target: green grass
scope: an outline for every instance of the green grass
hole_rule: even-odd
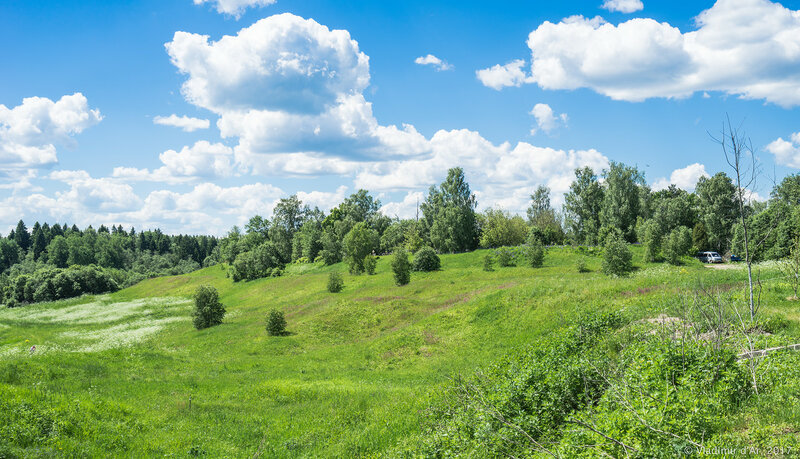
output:
[[[282,277],[233,284],[219,265],[186,275],[151,279],[110,295],[0,310],[0,457],[164,456],[254,457],[348,457],[394,455],[421,434],[421,414],[453,374],[469,372],[560,326],[582,310],[620,310],[633,320],[670,310],[700,278],[707,285],[739,285],[746,278],[742,270],[711,270],[692,260],[680,267],[637,263],[637,271],[627,278],[608,278],[600,273],[600,258],[588,257],[589,273],[577,273],[578,256],[569,248],[550,249],[543,268],[513,267],[482,271],[484,251],[442,256],[442,271],[413,274],[410,285],[395,286],[387,257],[379,259],[376,276],[350,276],[344,266],[292,265]],[[215,285],[228,312],[222,325],[197,332],[191,325],[189,296],[199,284]],[[796,322],[800,317],[800,304],[786,300],[788,286],[769,280],[766,285],[764,314],[781,314]],[[286,313],[288,336],[272,337],[265,332],[265,314],[274,307]],[[346,285],[341,293],[330,294],[325,287],[330,270],[341,270]],[[634,260],[641,260],[641,248],[634,246]],[[774,270],[766,269],[762,278],[777,276]]]

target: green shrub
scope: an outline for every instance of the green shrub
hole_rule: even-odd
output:
[[[503,247],[495,250],[495,257],[499,266],[502,267],[511,267],[516,266],[515,254],[509,247]]]
[[[469,377],[456,377],[446,390],[445,403],[431,406],[427,413],[425,446],[421,456],[446,457],[531,457],[528,437],[543,443],[550,443],[559,437],[559,431],[573,413],[587,406],[602,395],[606,383],[599,377],[597,368],[605,368],[606,360],[597,344],[611,329],[619,326],[619,317],[596,314],[582,317],[584,324],[570,326],[534,340],[530,346],[515,351],[501,359],[494,365]],[[505,423],[516,425],[520,428],[511,428]]]
[[[280,336],[285,334],[286,322],[284,314],[280,310],[274,309],[267,314],[266,323],[266,330],[270,336]]]
[[[427,272],[439,270],[441,262],[438,256],[432,248],[426,246],[419,249],[414,256],[413,265],[413,271],[427,271]]]
[[[377,264],[377,258],[374,254],[369,254],[365,256],[363,263],[365,271],[368,275],[374,275],[376,270]]]
[[[663,249],[665,257],[668,263],[679,266],[681,257],[688,254],[692,247],[692,235],[690,230],[687,227],[681,226],[674,229],[667,237]]]
[[[608,275],[621,276],[626,276],[633,270],[632,261],[632,254],[627,244],[620,236],[613,232],[609,232],[605,245],[605,251],[602,266],[603,272]]]
[[[651,218],[639,226],[639,240],[644,246],[643,262],[653,262],[657,259],[662,246],[663,236],[661,227],[657,221]]]
[[[612,432],[616,440],[627,445],[635,445],[638,451],[635,457],[678,457],[664,452],[686,451],[691,442],[706,444],[728,427],[730,415],[737,412],[750,394],[751,383],[743,365],[738,364],[734,352],[727,349],[718,349],[704,342],[663,340],[651,337],[627,345],[619,358],[620,365],[605,375],[608,387],[592,408],[576,414],[574,419],[593,428],[569,429],[561,441],[560,453],[565,457],[573,457],[585,450],[585,445],[603,445],[598,448],[608,457],[621,457],[627,455],[624,447],[617,443],[608,442],[596,432]]]
[[[411,274],[411,264],[408,259],[408,255],[404,248],[397,248],[393,254],[391,265],[396,284],[400,286],[408,284],[410,282]]]
[[[193,323],[196,329],[204,329],[216,325],[221,324],[226,311],[224,306],[219,300],[219,295],[217,291],[214,287],[207,285],[201,285],[195,292],[194,297],[195,307],[193,313]]]
[[[529,240],[525,248],[527,258],[530,266],[534,268],[538,268],[542,266],[545,256],[545,250],[543,245],[538,237],[534,236],[529,239]]]
[[[488,253],[484,255],[483,260],[483,270],[487,272],[495,271],[494,270],[494,257],[489,253]]]
[[[362,274],[365,270],[364,263],[365,257],[379,247],[379,237],[376,231],[368,227],[365,222],[359,222],[346,234],[343,240],[343,248],[345,256],[351,274]]]
[[[341,291],[344,286],[344,282],[342,276],[339,272],[331,272],[329,275],[327,286],[328,291],[332,293],[337,293]]]
[[[578,272],[581,273],[585,273],[590,272],[589,268],[587,267],[586,258],[584,257],[580,257],[576,263],[576,267]]]

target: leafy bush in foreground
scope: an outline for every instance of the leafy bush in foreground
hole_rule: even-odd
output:
[[[214,287],[207,285],[201,285],[195,292],[194,297],[195,307],[193,311],[193,323],[196,329],[204,329],[222,323],[226,310],[219,300],[219,295],[217,291]]]
[[[413,263],[413,271],[435,271],[439,270],[441,264],[440,259],[433,249],[427,246],[421,248],[415,253]]]
[[[560,435],[559,429],[574,412],[583,408],[602,395],[605,386],[595,367],[605,359],[597,352],[596,344],[606,331],[619,325],[619,317],[615,315],[598,315],[581,321],[581,325],[572,326],[538,339],[529,347],[507,356],[495,365],[468,378],[457,378],[447,392],[441,403],[432,407],[428,413],[427,437],[423,452],[444,457],[492,457],[527,456],[513,453],[530,450],[529,436],[541,442],[557,441]],[[591,353],[593,361],[586,359]]]
[[[530,346],[506,357],[490,368],[466,378],[456,378],[444,395],[427,413],[426,435],[420,453],[441,457],[529,457],[531,452],[544,453],[544,448],[557,457],[674,457],[688,446],[705,443],[724,431],[726,419],[741,407],[750,394],[748,375],[731,350],[720,349],[701,341],[676,342],[646,333],[629,335],[612,331],[620,326],[621,319],[618,315],[592,314],[579,319],[576,324],[538,339]]]

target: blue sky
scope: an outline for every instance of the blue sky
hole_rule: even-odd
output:
[[[168,232],[221,233],[256,213],[268,216],[276,199],[298,192],[306,202],[328,209],[361,186],[380,196],[388,215],[409,216],[429,185],[442,180],[448,167],[463,166],[482,207],[497,206],[523,213],[529,192],[542,183],[551,188],[558,204],[576,166],[590,165],[599,171],[611,160],[639,166],[654,189],[672,182],[690,190],[699,176],[726,169],[722,152],[707,133],[719,131],[726,114],[748,133],[766,175],[755,193],[767,197],[773,172],[779,179],[800,169],[800,1],[735,0],[684,2],[646,0],[450,2],[337,2],[284,0],[40,1],[9,0],[0,4],[0,181],[0,231],[13,227],[18,219],[165,228]]]

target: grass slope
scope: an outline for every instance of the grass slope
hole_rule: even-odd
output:
[[[630,278],[612,279],[599,273],[600,258],[588,257],[589,273],[577,273],[578,255],[568,248],[550,249],[544,268],[511,267],[484,273],[481,268],[484,251],[442,256],[442,272],[415,273],[409,286],[395,287],[387,257],[380,259],[376,276],[345,276],[345,289],[334,295],[325,291],[329,271],[346,271],[344,266],[291,265],[283,277],[233,284],[220,265],[181,276],[152,279],[111,295],[0,310],[0,455],[25,457],[76,456],[167,456],[206,455],[213,457],[365,457],[397,454],[420,434],[420,414],[451,375],[472,371],[536,337],[559,327],[581,310],[623,310],[632,318],[657,315],[680,298],[680,289],[693,287],[701,277],[705,284],[739,285],[743,278],[742,270],[710,270],[693,261],[684,266],[642,265]],[[202,283],[216,286],[228,311],[223,325],[200,331],[191,328],[189,295]],[[799,317],[797,304],[785,301],[787,287],[767,282],[765,313],[779,312],[796,321]],[[264,330],[265,313],[276,307],[286,312],[289,336],[269,337]],[[634,259],[641,259],[640,248],[635,247]]]

